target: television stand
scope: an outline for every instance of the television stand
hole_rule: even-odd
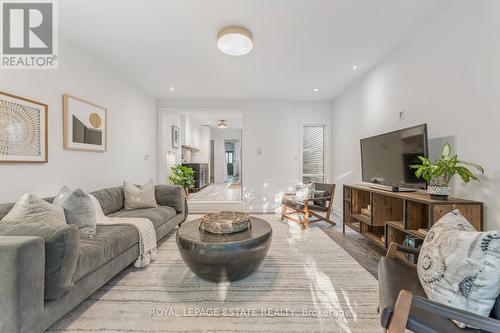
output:
[[[393,192],[416,192],[417,190],[415,189],[403,187],[378,184],[376,184],[370,183],[369,186],[371,188],[383,190]]]
[[[428,231],[441,217],[455,209],[459,209],[464,216],[478,231],[483,230],[483,203],[474,201],[450,197],[446,201],[432,199],[427,193],[419,192],[409,193],[388,191],[374,188],[366,184],[343,185],[343,228],[344,234],[346,226],[360,233],[376,245],[386,250],[392,241],[403,245],[406,239],[418,239],[422,241]],[[407,259],[403,253],[397,253],[400,258]]]

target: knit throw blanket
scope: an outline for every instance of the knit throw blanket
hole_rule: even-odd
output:
[[[131,225],[137,229],[139,237],[139,256],[134,263],[134,266],[140,268],[147,267],[151,261],[155,260],[157,256],[157,245],[156,234],[153,223],[148,218],[135,218],[109,217],[105,216],[97,200],[92,195],[97,217],[97,225]]]
[[[157,246],[156,235],[153,223],[148,218],[133,218],[111,217],[112,218],[100,219],[97,222],[98,225],[132,225],[137,229],[139,236],[139,256],[134,263],[134,266],[140,268],[147,267],[157,256]]]

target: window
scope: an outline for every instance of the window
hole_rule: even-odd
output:
[[[304,125],[302,131],[302,179],[303,183],[320,182],[324,182],[325,176],[325,129],[326,131],[325,125]]]

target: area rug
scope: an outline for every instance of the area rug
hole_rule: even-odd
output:
[[[338,245],[316,226],[306,230],[282,222],[274,215],[262,215],[273,227],[273,238],[269,254],[255,274],[238,282],[217,284],[204,281],[195,276],[186,266],[178,253],[174,233],[158,248],[159,258],[145,269],[127,268],[97,292],[49,329],[49,332],[368,332],[372,333],[381,331],[376,311],[378,303],[378,282]]]

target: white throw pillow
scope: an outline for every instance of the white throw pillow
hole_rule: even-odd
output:
[[[431,300],[483,316],[489,316],[496,299],[500,292],[500,231],[477,232],[459,210],[454,210],[443,217],[430,229],[423,243],[418,260],[417,269],[419,278],[427,297]]]
[[[314,184],[298,184],[296,188],[295,196],[295,200],[300,201],[305,201],[311,198],[314,190]]]
[[[75,225],[79,228],[80,238],[87,239],[93,238],[96,232],[96,215],[95,208],[90,195],[81,189],[72,190],[66,186],[63,186],[54,199],[54,204],[63,207],[66,218],[66,223]]]
[[[2,221],[14,223],[32,222],[39,223],[53,223],[66,224],[65,214],[63,208],[41,199],[34,195],[26,193],[16,203],[9,213],[3,217]]]
[[[139,187],[133,184],[124,181],[124,191],[125,203],[124,205],[125,209],[152,208],[157,207],[155,195],[155,189],[154,184],[152,179],[143,185]]]

